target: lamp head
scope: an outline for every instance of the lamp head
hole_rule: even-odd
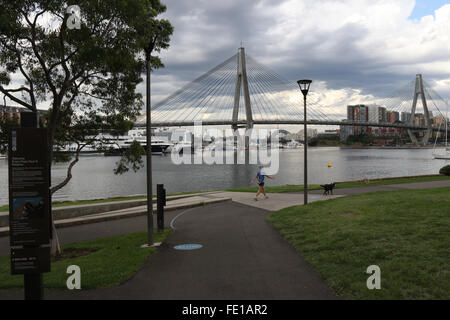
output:
[[[308,93],[310,86],[310,85],[312,82],[312,80],[304,79],[302,80],[298,80],[297,82],[300,88],[300,89],[305,97]]]

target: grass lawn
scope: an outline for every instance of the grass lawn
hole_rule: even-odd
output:
[[[84,289],[92,288],[107,287],[119,284],[128,279],[133,275],[156,249],[154,248],[141,248],[139,247],[147,241],[147,232],[135,233],[68,245],[63,247],[63,254],[65,250],[81,248],[98,250],[87,255],[66,259],[52,263],[51,268],[51,273],[44,273],[44,287],[49,288],[66,288],[66,283],[67,279],[70,275],[66,273],[67,267],[71,265],[78,265],[81,269],[81,287]],[[23,275],[18,275],[12,276],[10,273],[10,257],[0,257],[0,288],[23,287]],[[162,242],[170,234],[171,228],[160,233],[156,231],[154,237],[155,242]]]
[[[283,209],[269,216],[268,220],[322,276],[339,297],[346,299],[450,299],[450,188],[444,188],[410,191],[378,192],[312,203],[304,207],[300,206]],[[369,265],[378,265],[381,269],[381,290],[368,290],[365,284],[369,275],[365,273]]]
[[[450,180],[450,176],[431,176],[429,177],[418,177],[396,178],[390,179],[370,180],[368,184],[361,181],[356,181],[339,183],[335,184],[337,189],[342,188],[351,188],[362,187],[375,186],[397,184],[407,183],[424,182],[431,181]],[[286,185],[284,186],[266,186],[266,192],[271,193],[303,192],[303,185]],[[238,192],[256,192],[258,188],[257,186],[253,187],[248,187],[228,189],[225,191]],[[323,189],[318,185],[308,185],[308,190],[318,190]]]

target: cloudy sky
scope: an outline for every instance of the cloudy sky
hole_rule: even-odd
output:
[[[286,79],[294,82],[300,78],[310,78],[315,81],[311,89],[322,99],[322,104],[330,104],[343,106],[341,113],[345,113],[345,105],[360,102],[371,102],[380,97],[385,97],[414,79],[416,73],[422,73],[426,81],[445,98],[450,98],[450,1],[431,0],[315,0],[226,0],[162,0],[168,6],[164,17],[171,21],[175,29],[170,49],[160,54],[167,68],[155,72],[152,79],[152,101],[156,103],[178,88],[235,54],[242,41],[248,55],[275,71]]]
[[[340,114],[345,117],[346,105],[358,103],[375,103],[380,98],[392,96],[393,92],[414,80],[415,74],[422,73],[426,81],[446,99],[450,99],[450,1],[436,0],[225,0],[161,0],[167,7],[167,11],[162,17],[170,20],[175,29],[170,48],[160,53],[166,68],[155,71],[152,77],[152,103],[157,103],[168,95],[235,54],[242,41],[248,55],[293,83],[300,78],[309,78],[314,81],[310,92],[323,105],[331,107],[325,113]],[[137,89],[145,94],[144,84]],[[47,108],[48,103],[41,103],[39,108]],[[20,80],[20,76],[15,74],[14,79]]]

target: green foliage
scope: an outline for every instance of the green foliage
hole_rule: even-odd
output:
[[[314,147],[317,146],[336,146],[340,144],[340,137],[337,135],[331,135],[327,136],[321,135],[323,136],[320,136],[308,139],[308,146]]]
[[[19,126],[18,120],[16,117],[12,117],[11,119],[7,116],[1,116],[1,111],[0,113],[0,154],[3,153],[7,153],[8,134],[11,129]]]
[[[126,150],[124,154],[120,160],[117,164],[117,166],[114,170],[114,174],[122,174],[128,171],[130,165],[135,172],[142,168],[144,164],[142,158],[142,156],[146,154],[146,152],[139,142],[134,140],[131,144],[129,149]]]
[[[56,160],[66,160],[58,154],[53,157],[53,149],[60,150],[68,145],[75,145],[77,153],[87,146],[103,148],[106,143],[104,136],[122,134],[127,131],[140,113],[143,105],[142,96],[135,89],[142,80],[141,75],[146,69],[149,60],[153,70],[164,66],[159,57],[152,54],[168,47],[173,28],[168,20],[156,18],[167,9],[159,0],[80,0],[76,1],[58,0],[14,0],[0,0],[0,91],[14,103],[35,111],[39,102],[48,101],[51,107],[44,122],[49,131],[49,155]],[[80,29],[69,28],[67,8],[71,5],[78,5],[81,14]],[[23,87],[11,81],[11,75],[18,72],[25,80]],[[5,145],[3,138],[0,145]]]
[[[360,133],[362,134],[354,135],[350,135],[347,140],[348,145],[349,144],[353,144],[358,143],[365,145],[369,145],[373,141],[372,136],[369,135],[364,133]]]
[[[405,135],[399,136],[388,136],[390,135],[380,136],[370,135],[366,133],[361,133],[357,135],[350,135],[347,139],[346,144],[349,145],[371,145],[375,143],[376,143],[376,141],[384,140],[390,145],[396,145],[405,144],[409,142],[409,138]]]
[[[450,176],[450,165],[447,165],[440,169],[439,173],[443,175]]]

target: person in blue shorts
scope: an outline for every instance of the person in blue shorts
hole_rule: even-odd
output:
[[[260,166],[259,165],[258,170],[256,175],[251,182],[252,185],[255,181],[256,180],[259,187],[255,197],[255,201],[258,201],[258,197],[261,193],[261,191],[264,195],[265,199],[268,199],[268,196],[266,195],[265,186],[265,177],[269,178],[270,179],[274,179],[274,178],[264,173],[263,168],[264,167]]]

